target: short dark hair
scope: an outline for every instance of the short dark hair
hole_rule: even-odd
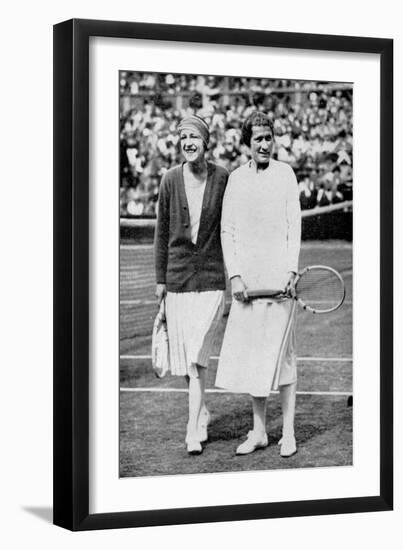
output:
[[[269,127],[274,136],[274,127],[272,122],[269,118],[267,114],[261,111],[253,111],[247,118],[244,122],[242,128],[242,140],[248,147],[250,144],[252,133],[252,126],[258,126],[262,127],[265,126]]]

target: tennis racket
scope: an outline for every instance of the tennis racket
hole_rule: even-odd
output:
[[[269,298],[275,300],[282,300],[288,298],[294,298],[304,310],[314,313],[327,313],[335,311],[343,304],[345,297],[345,285],[342,276],[334,269],[330,267],[321,265],[313,265],[305,268],[297,274],[294,282],[295,296],[282,290],[247,290],[248,297],[250,300],[262,298]]]

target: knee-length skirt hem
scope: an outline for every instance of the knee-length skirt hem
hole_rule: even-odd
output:
[[[220,356],[215,384],[218,388],[222,388],[235,393],[247,393],[256,397],[268,396],[271,392],[277,390],[279,386],[295,383],[297,379],[296,360],[294,304],[288,300],[278,303],[265,300],[259,300],[249,303],[244,303],[233,301],[230,312]]]
[[[183,376],[198,377],[197,365],[207,368],[214,343],[216,331],[224,310],[224,291],[215,291],[190,292],[180,293],[168,292],[166,298],[166,314],[168,334],[171,374]]]

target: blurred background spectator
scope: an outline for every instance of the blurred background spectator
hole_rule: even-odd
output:
[[[352,129],[352,84],[272,79],[148,73],[120,71],[120,212],[122,217],[155,217],[160,179],[171,166],[181,162],[181,157],[176,129],[179,121],[185,114],[194,113],[204,117],[210,125],[211,135],[208,156],[211,160],[226,167],[230,172],[249,159],[249,149],[240,142],[240,129],[243,121],[253,109],[266,111],[274,120],[275,136],[274,158],[291,164],[299,182],[301,207],[307,209],[352,199],[352,174],[353,152]]]

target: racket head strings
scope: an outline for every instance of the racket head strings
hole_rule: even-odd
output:
[[[302,307],[314,313],[326,313],[337,310],[342,304],[345,298],[345,287],[344,282],[340,274],[332,268],[327,266],[316,265],[305,268],[297,277],[295,284],[296,297]]]

